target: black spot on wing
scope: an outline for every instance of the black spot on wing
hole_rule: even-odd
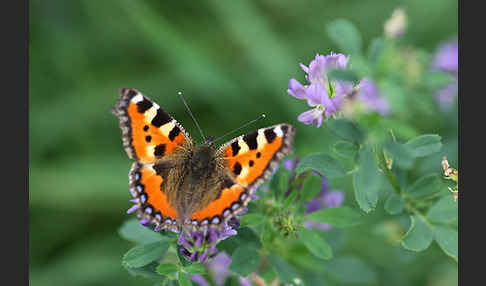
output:
[[[174,126],[174,128],[170,131],[169,135],[169,139],[172,141],[174,141],[174,140],[179,134],[181,130],[176,126]]]
[[[288,129],[288,126],[287,125],[283,125],[282,127],[281,125],[281,131],[282,129],[283,133],[287,133]]]
[[[233,156],[236,156],[241,148],[240,147],[238,143],[238,140],[236,141],[231,144],[232,152]]]
[[[149,135],[150,136],[146,136],[145,139],[148,144],[151,140],[153,138]]]
[[[264,131],[264,134],[266,139],[269,144],[273,142],[277,135],[276,134],[273,130],[273,128],[269,128]]]
[[[234,166],[233,169],[234,174],[237,176],[241,173],[242,169],[242,168],[241,164],[237,162]]]
[[[172,118],[164,111],[160,108],[157,110],[157,114],[154,117],[151,122],[154,126],[158,128],[163,125],[172,121]]]
[[[254,161],[252,160],[249,161],[249,165],[251,168],[254,164]]]
[[[152,107],[152,103],[148,100],[144,98],[143,100],[137,103],[137,106],[138,112],[143,113]]]
[[[248,134],[243,137],[243,139],[247,145],[248,145],[250,150],[254,150],[257,149],[258,146],[257,139],[258,134],[256,130],[255,132],[251,133]]]
[[[164,156],[166,149],[166,145],[164,144],[160,144],[155,147],[154,154],[156,157],[160,157]]]
[[[259,158],[261,157],[261,152],[257,152],[256,157]]]
[[[121,92],[122,94],[126,94],[126,97],[127,95],[130,99],[132,98],[138,94],[135,90],[131,89],[123,88]]]
[[[144,131],[148,131],[149,127],[148,125],[145,125],[143,129]]]

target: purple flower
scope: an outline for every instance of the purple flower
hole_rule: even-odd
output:
[[[231,274],[229,270],[228,269],[232,261],[230,257],[224,252],[220,252],[214,259],[207,263],[208,271],[210,273],[214,280],[215,284],[219,286],[223,284],[226,278]]]
[[[448,72],[457,76],[458,68],[458,42],[456,38],[439,46],[437,51],[434,56],[433,63],[433,68],[440,71]]]
[[[328,191],[328,184],[326,179],[322,175],[322,180],[321,191],[314,199],[306,203],[306,208],[305,213],[308,214],[326,207],[330,208],[337,207],[341,206],[344,200],[344,193],[338,190],[332,191]],[[307,220],[308,221],[304,221],[304,226],[310,229],[328,230],[333,227],[329,224],[311,221]]]
[[[311,124],[320,127],[324,118],[329,117],[340,109],[344,96],[352,94],[353,87],[351,82],[335,80],[329,80],[328,76],[328,72],[333,69],[345,69],[349,59],[342,54],[336,54],[332,53],[326,56],[317,54],[314,59],[310,63],[308,68],[304,64],[299,64],[306,74],[306,79],[310,84],[305,86],[293,78],[289,79],[289,87],[287,91],[290,95],[298,99],[306,99],[309,106],[314,108],[299,115],[298,120],[305,124]]]
[[[458,43],[457,38],[446,43],[440,45],[435,55],[434,56],[432,68],[434,70],[445,72],[451,75],[453,82],[440,89],[436,92],[436,96],[440,106],[441,110],[446,110],[452,107],[454,101],[458,94],[458,86],[457,82],[458,74]]]
[[[378,88],[372,79],[368,78],[363,78],[358,85],[356,89],[357,89],[356,98],[360,100],[365,106],[369,110],[375,111],[383,115],[387,114],[389,111],[389,107],[388,103],[384,97],[380,94]]]
[[[453,105],[456,97],[457,97],[458,93],[458,86],[457,82],[455,82],[447,85],[436,92],[436,96],[438,100],[441,110],[446,110],[450,109]]]
[[[211,228],[206,231],[181,231],[178,241],[178,245],[181,246],[180,250],[181,254],[191,261],[196,261],[203,262],[215,256],[218,252],[215,245],[220,241],[237,234],[237,231],[233,229],[233,227],[225,223],[224,227],[220,230]]]

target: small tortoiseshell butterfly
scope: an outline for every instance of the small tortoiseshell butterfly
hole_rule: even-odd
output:
[[[171,229],[176,231],[182,227],[194,230],[223,226],[225,222],[243,210],[250,200],[253,193],[278,166],[278,162],[283,156],[291,151],[295,128],[288,124],[280,124],[258,130],[235,138],[215,149],[211,139],[197,146],[181,125],[157,104],[134,89],[121,88],[118,102],[112,111],[119,119],[123,135],[123,145],[130,159],[134,161],[129,174],[129,188],[138,204],[137,217],[153,222],[160,229]]]

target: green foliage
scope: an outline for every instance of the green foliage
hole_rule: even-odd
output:
[[[433,239],[433,231],[427,221],[420,217],[416,216],[410,216],[410,228],[402,239],[401,243],[403,247],[409,250],[416,251],[422,251],[428,248]]]
[[[239,246],[234,252],[232,256],[232,261],[229,269],[233,272],[244,277],[248,276],[252,272],[256,269],[260,262],[260,256],[258,252],[255,248],[246,246]]]
[[[360,55],[362,46],[362,41],[360,33],[354,25],[349,21],[345,19],[338,19],[328,24],[327,29],[329,36],[338,46],[342,51],[348,54]]]
[[[458,203],[453,201],[449,196],[444,196],[432,206],[427,213],[427,217],[430,221],[438,223],[447,223],[452,222],[456,220],[458,216]]]
[[[324,265],[324,271],[335,280],[339,284],[357,283],[362,284],[375,284],[377,279],[376,274],[373,269],[372,269],[361,260],[358,258],[350,256],[343,256],[332,260],[328,262]]]
[[[444,190],[444,185],[437,173],[433,173],[431,174],[427,174],[420,178],[407,188],[405,191],[406,196],[412,199],[417,199],[426,197],[434,195],[438,193],[442,190]]]
[[[359,223],[361,216],[359,212],[347,206],[331,208],[325,208],[314,212],[306,216],[306,218],[312,221],[315,221],[330,224],[336,227],[347,227],[355,225]]]
[[[312,154],[308,155],[301,160],[296,168],[296,172],[299,174],[305,171],[309,170],[313,170],[317,171],[321,174],[326,174],[326,177],[331,178],[335,177],[339,177],[345,175],[345,170],[341,163],[337,160],[326,154],[319,153],[317,154]]]
[[[323,239],[321,234],[317,231],[314,231],[303,228],[298,233],[299,237],[303,242],[306,248],[314,255],[319,258],[328,260],[333,257],[331,246]]]
[[[403,211],[404,207],[404,198],[394,193],[393,193],[386,199],[384,207],[387,212],[392,215],[400,214]]]
[[[157,241],[159,242],[154,242],[138,246],[131,249],[123,256],[123,264],[127,266],[132,268],[136,268],[144,266],[156,260],[161,258],[167,251],[169,247],[169,241]]]
[[[378,201],[378,193],[382,184],[382,178],[378,171],[373,152],[367,148],[362,148],[359,153],[359,158],[357,164],[358,170],[353,173],[353,183],[355,194],[355,198],[362,210],[368,213],[375,208]]]
[[[441,137],[437,135],[421,135],[409,141],[405,144],[415,157],[423,157],[437,152],[441,149],[442,145],[441,141]]]

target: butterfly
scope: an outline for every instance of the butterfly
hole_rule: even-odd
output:
[[[177,232],[181,227],[195,231],[210,228],[221,228],[227,221],[241,212],[250,201],[253,193],[276,169],[281,158],[291,152],[295,129],[291,124],[281,124],[259,129],[254,132],[239,136],[216,148],[210,138],[197,146],[190,136],[179,123],[156,103],[136,90],[129,88],[121,88],[119,99],[112,111],[119,119],[124,149],[133,163],[129,172],[129,189],[138,207],[137,217],[155,224],[158,229],[170,229]]]

